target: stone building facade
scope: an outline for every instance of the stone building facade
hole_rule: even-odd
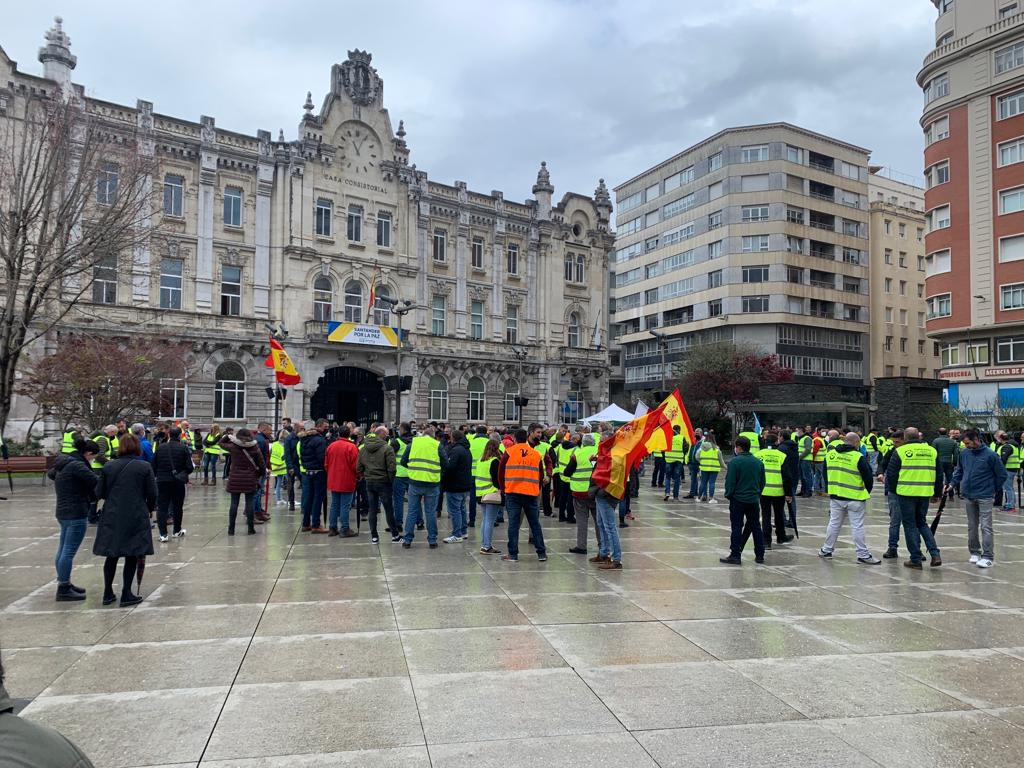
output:
[[[61,88],[116,130],[135,136],[139,150],[156,158],[151,247],[120,255],[115,272],[95,275],[115,285],[93,293],[46,343],[52,350],[68,333],[146,333],[187,343],[191,350],[180,380],[164,382],[174,413],[195,423],[250,424],[273,413],[265,390],[272,378],[262,362],[268,351],[267,323],[288,329],[285,345],[304,380],[288,393],[284,415],[362,421],[395,418],[395,393],[384,391],[384,378],[397,374],[395,347],[351,342],[360,332],[338,342],[331,321],[367,326],[395,326],[397,318],[384,301],[369,306],[369,293],[414,303],[405,317],[401,375],[412,377],[412,388],[402,395],[401,417],[466,422],[562,421],[604,407],[608,397],[608,353],[601,329],[607,322],[611,200],[602,180],[592,197],[568,192],[556,202],[548,168],[541,162],[531,200],[507,201],[501,192],[475,193],[464,182],[438,183],[412,163],[404,123],[394,126],[383,100],[383,83],[368,53],[357,50],[331,69],[329,89],[318,109],[308,93],[295,136],[236,133],[218,128],[213,116],[194,121],[159,114],[147,100],[130,107],[90,98],[70,79],[75,60],[58,21],[40,52],[45,77],[25,73],[0,50],[0,119],[17,119],[19,99],[34,91]],[[15,435],[31,419],[32,404],[18,401],[7,431]],[[519,392],[530,400],[520,414],[512,399]]]

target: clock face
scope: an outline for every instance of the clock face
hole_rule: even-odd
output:
[[[379,161],[379,149],[376,138],[367,130],[354,126],[345,128],[342,132],[343,169],[357,173],[369,173],[371,169],[377,169]]]

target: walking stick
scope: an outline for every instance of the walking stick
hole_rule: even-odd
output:
[[[935,534],[948,498],[948,494],[944,491],[941,498],[938,506],[937,513],[930,525],[930,529],[933,535]]]

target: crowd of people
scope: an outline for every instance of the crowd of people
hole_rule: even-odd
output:
[[[738,566],[747,540],[753,536],[756,562],[763,563],[771,542],[773,519],[777,544],[791,541],[785,528],[795,526],[795,498],[817,493],[829,497],[829,523],[818,556],[830,560],[843,524],[849,519],[858,564],[875,565],[882,563],[867,547],[865,531],[866,505],[877,482],[882,485],[889,514],[889,534],[884,559],[897,559],[901,528],[908,556],[903,566],[923,570],[922,541],[930,557],[930,568],[942,566],[941,552],[935,538],[939,517],[947,499],[962,498],[967,521],[969,562],[985,569],[994,565],[993,509],[998,506],[1006,513],[1015,513],[1015,488],[1024,451],[1021,441],[1002,430],[995,432],[987,445],[978,429],[952,430],[941,428],[929,443],[917,427],[871,430],[866,436],[854,430],[800,428],[741,433],[735,440],[735,457],[728,464],[724,495],[729,500],[731,530],[730,553],[719,561]],[[701,451],[696,444],[682,454],[699,473],[701,466],[692,458]],[[941,502],[935,519],[929,524],[927,518],[930,503]],[[790,520],[785,519],[783,506],[789,504]]]
[[[73,429],[65,433],[61,453],[49,474],[55,483],[60,537],[56,559],[58,601],[84,601],[86,592],[71,581],[72,563],[91,521],[98,525],[92,553],[104,558],[104,604],[135,605],[141,598],[133,592],[133,581],[154,549],[153,528],[161,545],[184,536],[184,502],[188,485],[216,486],[220,478],[230,498],[226,533],[234,537],[240,506],[249,536],[271,519],[271,505],[301,511],[301,533],[352,539],[366,519],[371,543],[380,544],[379,514],[384,511],[384,533],[407,550],[423,531],[429,548],[467,542],[470,529],[479,528],[479,552],[515,562],[520,557],[520,530],[525,524],[538,559],[547,560],[541,515],[577,528],[570,554],[588,556],[591,522],[598,552],[588,559],[603,571],[623,568],[619,529],[628,527],[644,466],[632,467],[621,499],[591,481],[600,441],[614,435],[611,425],[510,428],[406,422],[395,429],[375,422],[367,430],[320,420],[294,424],[286,418],[276,435],[270,423],[259,423],[255,429],[212,426],[205,436],[184,421],[178,424],[113,424],[87,439]],[[967,515],[971,562],[985,569],[994,563],[992,507],[1014,512],[1016,480],[1022,457],[1021,443],[999,431],[986,446],[976,430],[942,430],[928,443],[914,427],[868,432],[805,427],[740,432],[727,460],[713,432],[696,429],[692,442],[676,427],[669,447],[650,456],[651,485],[668,500],[715,503],[719,475],[724,471],[731,526],[730,552],[721,562],[736,565],[750,537],[759,564],[773,545],[790,543],[796,530],[796,499],[817,494],[829,498],[830,518],[819,556],[831,559],[843,524],[849,519],[858,563],[879,564],[865,542],[866,503],[876,483],[883,487],[890,517],[888,546],[882,558],[896,558],[902,528],[910,568],[923,568],[922,540],[932,568],[941,565],[941,553],[926,516],[930,499],[963,497]],[[499,548],[495,529],[507,523],[506,551]],[[123,560],[121,598],[113,590],[118,563]],[[437,529],[445,507],[451,527],[446,537]],[[689,468],[689,493],[680,495]]]

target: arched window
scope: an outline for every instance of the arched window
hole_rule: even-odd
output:
[[[363,312],[363,303],[362,284],[355,280],[351,280],[345,284],[345,322],[358,323],[362,322]]]
[[[390,298],[390,293],[389,288],[385,285],[380,285],[376,287],[376,297],[373,322],[377,325],[389,325],[391,321],[390,315],[391,313],[391,306],[380,299],[383,297]]]
[[[214,419],[219,420],[232,420],[243,419],[245,415],[245,371],[239,363],[234,361],[225,361],[218,366],[215,375],[215,388]]]
[[[313,288],[313,308],[314,320],[324,322],[332,320],[333,304],[333,287],[330,280],[325,276],[320,276],[314,281]]]
[[[580,345],[581,332],[579,316],[577,312],[571,312],[568,321],[567,343],[570,348],[578,348]]]
[[[428,419],[435,421],[447,421],[448,415],[448,384],[446,379],[440,375],[434,375],[429,379],[428,388],[429,405],[428,406]]]
[[[467,417],[469,421],[483,421],[485,418],[485,387],[483,381],[477,377],[473,377],[469,379],[468,386]]]
[[[575,282],[581,284],[586,283],[586,257],[582,254],[578,254],[576,257],[576,277]]]
[[[516,380],[509,380],[505,383],[504,390],[504,421],[518,421],[518,409],[515,403],[515,399],[519,394],[519,382]]]

